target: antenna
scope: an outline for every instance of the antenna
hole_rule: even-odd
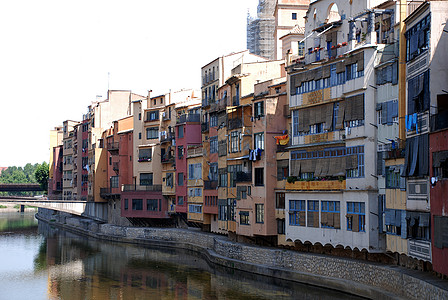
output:
[[[110,72],[108,72],[108,92],[110,89]]]

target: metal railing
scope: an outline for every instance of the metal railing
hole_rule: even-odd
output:
[[[235,182],[248,182],[252,181],[252,173],[248,173],[244,172],[240,171],[242,172],[237,172],[236,175]]]
[[[203,182],[204,184],[204,190],[213,190],[217,189],[218,183],[218,181],[216,180],[207,180]]]
[[[236,129],[237,128],[241,128],[242,126],[242,119],[240,118],[231,118],[233,119],[228,119],[228,130]]]
[[[430,117],[430,121],[431,131],[435,131],[444,129],[448,128],[448,111],[443,111]]]
[[[109,142],[111,143],[107,143],[107,150],[110,151],[118,151],[119,149],[119,142]]]
[[[200,122],[200,114],[183,114],[177,117],[176,123],[179,124],[189,122]]]
[[[207,132],[209,129],[209,123],[207,122],[203,122],[201,125],[201,131],[203,132]]]
[[[138,191],[162,191],[162,185],[146,185],[124,184],[126,185],[122,185],[122,190],[123,192]]]

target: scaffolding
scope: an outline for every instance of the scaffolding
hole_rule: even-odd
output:
[[[275,41],[274,39],[275,23],[274,13],[276,2],[275,0],[259,0],[259,3],[257,7],[257,17],[253,18],[248,13],[247,22],[247,47],[251,53],[270,59],[275,59],[274,55],[275,53]]]

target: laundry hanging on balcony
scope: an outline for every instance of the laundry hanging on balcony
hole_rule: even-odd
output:
[[[287,145],[289,142],[289,135],[284,135],[282,136],[274,136],[274,139],[276,139],[276,144],[279,145]]]

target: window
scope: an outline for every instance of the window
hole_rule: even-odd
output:
[[[208,174],[209,180],[214,181],[218,180],[218,163],[210,163],[209,170],[209,176]]]
[[[240,164],[236,165],[229,165],[227,169],[230,176],[229,181],[229,187],[236,187],[236,183],[237,175],[239,172],[242,172],[242,165]]]
[[[217,153],[218,151],[218,137],[216,136],[212,137],[210,137],[210,153]]]
[[[189,213],[202,213],[202,205],[194,204],[189,204]]]
[[[256,223],[264,223],[264,204],[255,204],[256,212]]]
[[[157,139],[159,136],[159,132],[158,127],[149,127],[151,128],[146,128],[146,139]]]
[[[390,167],[386,167],[386,188],[391,189],[396,189],[400,188],[400,184],[401,176],[400,177],[401,167],[399,166],[388,166]]]
[[[128,199],[124,199],[124,209],[127,210],[128,210]]]
[[[321,204],[321,220],[322,228],[329,228],[340,229],[340,202],[338,201],[322,201]]]
[[[402,213],[406,214],[406,212],[399,210],[390,209],[386,209],[384,212],[385,216],[386,234],[397,235],[402,235]],[[405,228],[403,233],[405,238],[407,237],[406,234],[406,228]]]
[[[358,63],[352,63],[354,64],[347,65],[346,68],[346,79],[347,81],[364,76],[364,71],[357,71]]]
[[[153,173],[141,173],[140,176],[140,185],[143,186],[152,186],[153,184]]]
[[[180,125],[179,127],[178,125],[178,138],[183,138],[184,136],[184,125]]]
[[[293,136],[299,136],[299,110],[296,110],[292,111],[292,122]]]
[[[276,193],[276,209],[285,209],[285,193]]]
[[[183,186],[184,184],[184,173],[178,173],[178,179],[177,183],[179,186]]]
[[[217,127],[218,125],[218,118],[217,114],[211,114],[210,117],[210,127]]]
[[[250,225],[249,222],[249,212],[247,211],[241,211],[240,214],[240,225]]]
[[[189,188],[188,191],[188,196],[191,197],[202,197],[202,189],[200,188]]]
[[[219,176],[219,180],[218,185],[221,187],[227,187],[227,173],[223,173],[221,174],[220,172]]]
[[[171,187],[175,186],[174,185],[173,180],[174,179],[173,177],[173,173],[166,173],[166,186]]]
[[[316,134],[323,133],[323,123],[320,123],[316,124],[310,125],[310,129],[309,133],[312,134]]]
[[[198,163],[194,164],[189,164],[188,167],[188,179],[193,180],[202,178],[202,165],[201,163]]]
[[[347,222],[347,229],[348,231],[359,232],[365,232],[365,203],[363,202],[347,202],[347,214],[346,218]]]
[[[140,131],[138,137],[140,140],[142,137],[142,135]]]
[[[357,146],[353,147],[350,147],[346,148],[346,152],[348,156],[349,157],[354,159],[357,163],[351,163],[356,165],[356,167],[348,169],[347,169],[346,173],[346,177],[349,178],[357,178],[364,177],[364,146]]]
[[[300,56],[304,56],[305,54],[305,42],[303,41],[301,42],[299,42],[298,45],[298,55]]]
[[[254,114],[255,118],[263,117],[264,115],[264,101],[260,101],[255,103],[254,104]]]
[[[155,111],[148,111],[147,114],[147,120],[145,121],[150,121],[159,120],[159,111],[157,110]]]
[[[237,131],[232,131],[230,137],[230,152],[234,153],[240,151],[239,146],[240,145],[239,132]]]
[[[178,205],[183,205],[184,203],[184,197],[182,196],[178,196]]]
[[[297,13],[292,13],[292,20],[297,20]]]
[[[289,160],[278,160],[277,163],[277,180],[282,180],[286,179],[289,175]]]
[[[113,188],[118,188],[119,186],[119,176],[111,176],[110,179],[110,187]]]
[[[141,199],[132,199],[132,210],[143,210],[143,200]]]
[[[264,168],[255,168],[255,186],[263,186],[264,184]]]
[[[319,201],[317,200],[308,200],[307,203],[308,207],[307,216],[307,227],[312,227],[319,228]]]
[[[283,235],[285,234],[285,220],[283,219],[277,219],[277,233]]]
[[[184,154],[184,150],[183,146],[178,146],[178,159],[182,159]]]
[[[152,157],[152,148],[141,148],[143,149],[139,149],[139,158],[138,160],[139,162],[144,161],[150,161]]]
[[[289,203],[289,225],[294,226],[305,226],[306,222],[305,217],[305,200],[290,200]]]
[[[224,221],[228,220],[228,213],[227,209],[228,209],[226,204],[219,204],[218,209],[218,220]]]
[[[430,29],[430,15],[428,15],[418,23],[412,27],[405,33],[406,41],[406,58],[408,62],[413,59],[429,49]]]
[[[264,134],[263,132],[261,133],[254,134],[254,139],[255,143],[254,147],[257,148],[264,150]]]

